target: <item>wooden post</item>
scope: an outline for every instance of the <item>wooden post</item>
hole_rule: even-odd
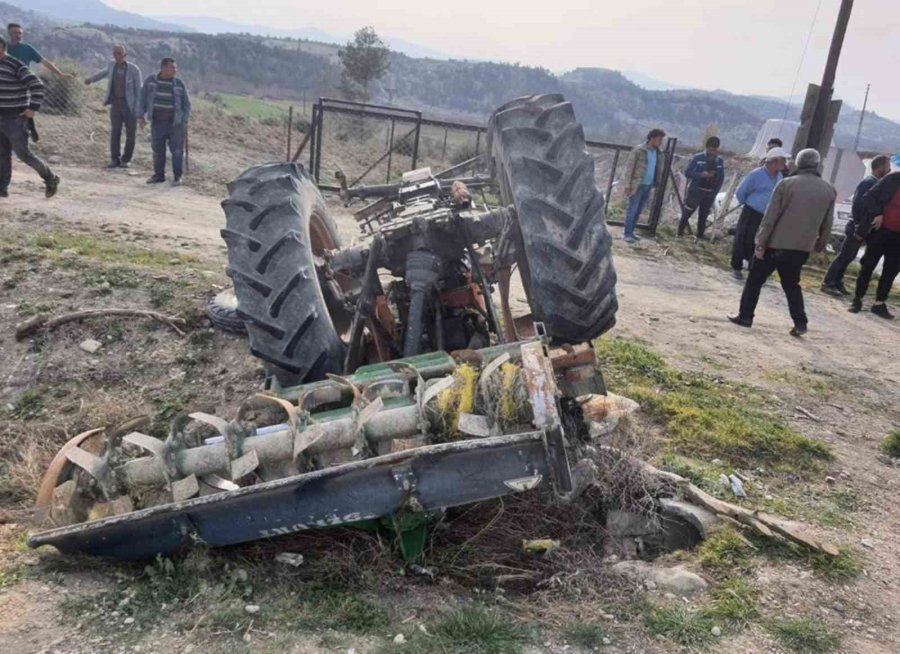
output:
[[[287,139],[286,158],[286,162],[291,160],[293,121],[293,106],[290,104],[288,113],[287,130]]]

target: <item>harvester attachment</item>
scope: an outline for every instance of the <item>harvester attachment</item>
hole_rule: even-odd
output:
[[[576,402],[566,400],[556,381],[569,389],[570,362],[577,362],[581,379],[590,348],[574,357],[571,350],[552,356],[541,339],[448,355],[442,351],[360,368],[350,377],[337,377],[250,398],[231,421],[201,412],[177,416],[165,440],[146,433],[139,422],[81,434],[63,447],[48,471],[37,502],[49,529],[29,537],[30,547],[51,544],[61,551],[124,559],[141,559],[175,552],[195,542],[217,547],[309,529],[442,509],[550,485],[562,499],[574,492],[569,457],[587,430],[571,427],[583,422]]]

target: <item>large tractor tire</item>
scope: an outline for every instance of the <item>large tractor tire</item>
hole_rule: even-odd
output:
[[[238,302],[237,313],[247,328],[251,353],[265,362],[268,372],[285,386],[323,379],[329,373],[340,373],[342,369],[343,345],[329,311],[315,267],[315,258],[325,250],[338,248],[340,243],[336,227],[328,212],[320,192],[301,164],[273,163],[252,167],[228,185],[229,198],[222,202],[227,227],[220,232],[227,245],[228,257],[227,274],[232,278]]]
[[[611,252],[611,239],[607,229],[605,202],[595,183],[594,161],[586,149],[583,128],[576,120],[572,105],[559,94],[522,97],[501,107],[492,115],[489,126],[488,142],[493,174],[499,185],[503,203],[515,206],[520,237],[516,239],[516,260],[534,317],[544,324],[551,338],[559,342],[581,342],[595,338],[613,327],[618,306],[615,291],[616,277]]]

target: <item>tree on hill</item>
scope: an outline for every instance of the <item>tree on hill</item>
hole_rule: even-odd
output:
[[[359,30],[354,34],[354,38],[338,51],[338,55],[343,67],[342,77],[345,91],[354,84],[360,88],[362,98],[367,101],[369,97],[369,85],[371,81],[381,78],[387,71],[389,66],[389,50],[372,27],[368,26]]]

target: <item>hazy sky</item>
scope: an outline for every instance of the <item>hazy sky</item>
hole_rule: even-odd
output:
[[[461,58],[517,62],[562,71],[585,65],[637,71],[664,81],[689,86],[786,97],[790,93],[817,5],[821,6],[794,96],[802,98],[807,82],[820,81],[840,0],[543,0],[455,0],[446,3],[429,0],[316,0],[199,0],[190,4],[177,0],[104,0],[109,5],[139,13],[196,15],[209,15],[238,22],[284,28],[312,27],[342,34],[370,24],[381,34],[419,43]],[[856,0],[838,71],[837,96],[860,108],[867,81],[872,83],[869,107],[880,114],[900,120],[900,86],[896,70],[900,70],[900,0]]]

